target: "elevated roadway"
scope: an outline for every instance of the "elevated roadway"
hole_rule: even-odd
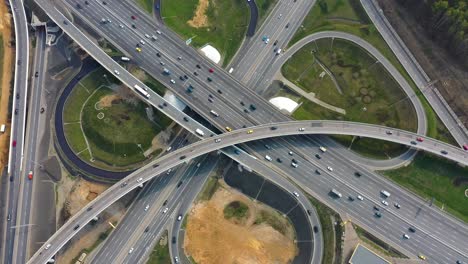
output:
[[[18,223],[17,215],[18,211],[18,201],[20,186],[20,182],[25,180],[27,172],[22,168],[24,147],[27,108],[29,53],[29,41],[27,20],[25,10],[22,1],[9,0],[12,12],[15,31],[15,36],[16,54],[14,83],[12,96],[13,100],[12,107],[10,143],[8,162],[8,175],[10,179],[7,184],[7,188],[6,215],[8,215],[8,219],[2,219],[2,224],[4,225],[5,235],[1,238],[4,243],[1,249],[2,263],[13,263],[15,260],[13,254],[13,249],[15,241],[15,234]]]
[[[361,0],[361,3],[371,20],[388,45],[411,77],[420,91],[425,97],[427,100],[459,145],[468,144],[468,131],[444,99],[433,85],[430,85],[431,81],[427,75],[387,20],[375,0]]]
[[[104,210],[105,208],[142,183],[171,168],[199,156],[218,149],[245,142],[270,137],[301,134],[335,134],[358,135],[400,143],[444,157],[468,166],[468,153],[460,149],[433,139],[421,136],[424,141],[416,145],[409,143],[419,136],[413,133],[379,126],[347,122],[329,121],[307,121],[301,122],[297,121],[257,126],[253,128],[254,133],[246,133],[251,129],[242,129],[216,136],[200,141],[168,154],[137,171],[111,187],[81,210],[60,228],[29,261],[29,263],[43,263],[51,257],[76,233],[94,217]],[[433,236],[430,229],[419,228],[420,224],[412,223],[420,230],[412,236],[422,235],[424,239],[424,246],[428,243],[435,247],[436,252],[428,253],[433,259],[445,260],[464,259],[468,258],[466,235],[468,231],[466,226],[461,223],[451,239],[461,235],[461,239],[454,243],[443,238]],[[124,187],[120,184],[124,182],[128,184]],[[392,131],[392,135],[388,135],[387,131]],[[447,151],[447,154],[442,154],[441,151]],[[371,202],[379,204],[375,199]],[[443,232],[450,232],[449,228]],[[411,221],[404,218],[404,221]],[[418,254],[413,251],[413,255]],[[441,251],[442,247],[446,249]]]

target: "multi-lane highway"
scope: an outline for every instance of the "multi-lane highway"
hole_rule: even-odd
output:
[[[365,131],[365,136],[392,141],[398,143],[412,146],[459,162],[463,164],[468,164],[468,154],[460,149],[439,141],[404,131],[372,125],[333,121],[312,121],[300,122],[299,121],[257,126],[253,128],[254,133],[248,133],[250,129],[242,129],[200,141],[168,154],[137,171],[110,188],[75,215],[58,230],[34,256],[30,259],[30,263],[42,262],[52,256],[76,233],[94,217],[101,212],[108,206],[142,183],[171,168],[194,158],[217,149],[244,142],[269,137],[307,133],[328,134],[326,133],[356,135]],[[451,219],[451,223],[439,223],[424,222],[424,229],[419,222],[423,219],[411,220],[411,211],[406,212],[402,210],[397,213],[389,210],[394,222],[404,222],[404,224],[416,226],[420,231],[418,235],[424,235],[425,240],[411,240],[414,248],[410,252],[414,255],[418,254],[413,250],[421,250],[421,246],[433,259],[445,260],[456,258],[468,258],[466,235],[468,234],[468,229],[462,224]],[[436,245],[448,249],[443,252],[426,249],[428,240],[431,246]],[[419,137],[424,141],[414,145],[409,142]],[[379,200],[366,195],[371,203],[380,204]],[[448,224],[455,225],[456,228],[434,226]],[[445,237],[439,237],[432,234],[437,230]],[[436,209],[426,209],[434,215],[438,213]],[[334,174],[333,169],[329,170],[326,174]],[[343,189],[354,189],[351,187],[339,187]],[[369,230],[375,230],[373,224]],[[447,151],[447,154],[442,154],[441,151]],[[387,132],[392,130],[392,136]],[[450,241],[446,236],[450,234]],[[419,206],[417,202],[412,205]],[[376,194],[379,190],[373,190]],[[425,214],[419,217],[425,218]],[[409,209],[411,204],[406,205]],[[122,185],[125,181],[126,185]]]
[[[38,132],[40,109],[41,94],[43,89],[43,82],[45,47],[46,35],[44,27],[38,27],[36,33],[37,38],[35,52],[33,72],[32,78],[29,104],[28,109],[28,118],[23,165],[24,170],[22,179],[20,179],[20,188],[18,200],[17,226],[15,236],[14,254],[13,263],[24,263],[28,258],[29,248],[28,241],[30,228],[34,228],[34,223],[30,223],[30,217],[32,196],[32,192],[34,181],[34,174],[41,166],[37,161],[36,153],[38,146]],[[30,178],[25,174],[31,174]]]
[[[27,93],[28,89],[29,43],[27,21],[24,7],[22,2],[18,1],[10,0],[10,6],[12,10],[15,32],[16,54],[15,71],[13,93],[13,102],[12,106],[10,146],[8,165],[8,172],[9,180],[7,184],[7,192],[6,211],[7,219],[2,219],[5,233],[1,240],[5,242],[2,248],[2,263],[14,263],[13,249],[16,229],[18,225],[17,219],[18,207],[18,200],[21,181],[24,181],[27,173],[23,167],[24,140],[25,136],[26,120]]]

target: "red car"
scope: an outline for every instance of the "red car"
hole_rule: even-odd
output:
[[[211,67],[209,70],[210,73],[213,73],[214,71],[213,67],[212,69]]]
[[[423,142],[425,140],[423,138],[419,137],[418,136],[416,140],[419,142]]]
[[[132,15],[131,18],[132,20],[136,20],[136,16]]]
[[[464,144],[463,147],[463,149],[468,151],[468,144]]]
[[[16,140],[13,140],[12,145],[14,147],[16,147]]]
[[[33,173],[31,170],[28,174],[28,179],[31,180],[33,179]]]

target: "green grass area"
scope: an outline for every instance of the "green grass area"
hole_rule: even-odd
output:
[[[331,219],[332,215],[337,221],[341,221],[341,219],[337,213],[317,200],[313,196],[307,195],[312,205],[314,206],[320,221],[323,241],[323,250],[322,263],[326,264],[331,263],[340,263],[334,258],[340,258],[341,254],[341,236],[343,231],[339,225],[335,226]],[[335,230],[333,229],[338,228]]]
[[[381,64],[376,63],[375,59],[360,47],[348,41],[336,39],[322,39],[304,46],[283,65],[282,71],[284,76],[307,92],[314,93],[316,98],[329,104],[345,110],[345,115],[325,108],[304,98],[300,100],[302,104],[292,117],[302,120],[318,119],[351,121],[376,124],[412,131],[417,131],[417,117],[411,102],[405,99],[406,95],[397,83]],[[372,139],[354,140],[353,145],[354,150],[365,156],[377,158],[385,158],[397,156],[406,151],[406,147],[398,144],[384,143]],[[351,142],[349,137],[344,137],[339,140],[348,146]],[[330,72],[334,80],[328,75],[326,71]]]
[[[154,0],[136,0],[137,4],[145,11],[150,14],[154,14],[153,13]]]
[[[238,49],[245,35],[249,20],[249,10],[244,0],[222,1],[224,0],[210,0],[205,13],[207,18],[206,23],[199,23],[203,21],[198,19],[195,22],[202,25],[195,27],[187,23],[193,19],[199,2],[199,0],[164,0],[161,4],[161,13],[166,25],[176,32],[184,39],[188,39],[193,37],[192,45],[197,48],[209,43],[220,52],[223,60],[223,65],[227,65]]]
[[[209,177],[206,182],[204,186],[202,191],[199,193],[198,198],[199,200],[206,201],[210,200],[213,195],[220,186],[220,185],[217,178],[213,177]]]
[[[146,264],[171,264],[171,258],[169,252],[169,244],[167,230],[164,235],[163,235],[158,243],[154,247]]]
[[[112,230],[112,228],[108,228],[105,232],[100,233],[97,240],[93,243],[93,245],[80,251],[80,252],[71,262],[71,263],[75,263],[78,260],[82,253],[85,253],[89,255],[92,251],[96,248],[108,237]]]
[[[259,224],[265,223],[267,224],[279,232],[284,235],[287,235],[288,231],[288,229],[290,229],[291,224],[289,223],[289,219],[282,216],[279,212],[275,211],[271,211],[261,210],[261,211],[257,213],[256,218],[254,224],[258,225]]]
[[[467,198],[463,195],[468,186],[468,168],[462,168],[445,159],[428,154],[420,153],[409,166],[395,170],[382,172],[383,174],[399,184],[407,188],[413,192],[421,196],[429,202],[431,199],[435,199],[434,203],[466,222],[468,222],[468,209]]]
[[[241,220],[249,216],[249,208],[245,203],[238,201],[234,201],[225,206],[224,211],[223,209],[224,217],[227,219],[236,218],[237,220]]]
[[[92,155],[87,151],[81,152],[79,156],[88,163],[94,157],[95,166],[110,168],[124,168],[147,159],[142,153],[151,146],[152,139],[164,128],[170,124],[171,120],[158,111],[154,111],[154,122],[148,120],[145,109],[147,105],[124,93],[116,92],[107,87],[118,85],[118,81],[101,67],[81,80],[74,89],[67,100],[64,110],[64,122],[71,122],[65,126],[66,137],[73,150],[77,152],[87,148],[84,136],[85,135],[90,147]],[[156,150],[152,155],[158,155],[161,151]],[[81,133],[80,121],[84,131],[84,135]],[[156,81],[152,81],[153,85],[158,85]],[[109,101],[104,106],[105,101]]]
[[[373,250],[375,250],[379,253],[386,256],[398,258],[407,258],[407,257],[386,243],[382,241],[357,225],[353,225],[356,232],[360,239],[365,242],[371,246]]]
[[[270,12],[271,10],[275,5],[278,0],[255,0],[256,5],[257,3],[258,11],[259,15],[257,23],[257,30],[260,26],[261,27],[263,21]]]
[[[426,112],[428,124],[428,131],[427,135],[434,138],[442,140],[448,143],[453,143],[453,139],[447,135],[447,129],[439,121],[435,113],[398,60],[374,26],[371,22],[361,5],[359,0],[319,0],[303,21],[303,26],[296,33],[289,45],[292,45],[304,37],[315,32],[330,30],[341,31],[353,34],[362,38],[369,42],[376,48],[392,63],[408,82],[417,93],[418,97],[421,101]]]

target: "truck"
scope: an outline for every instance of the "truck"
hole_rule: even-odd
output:
[[[121,57],[121,61],[129,62],[130,60],[130,58],[126,57]]]
[[[333,188],[330,192],[331,194],[339,198],[343,197],[342,196],[342,194],[336,190],[334,189]]]
[[[4,124],[2,124],[0,128],[0,133],[4,133],[6,130],[6,125]]]
[[[386,197],[384,198],[389,198],[391,194],[387,191],[383,190],[380,191],[382,192],[380,192],[382,196]]]
[[[201,129],[197,128],[195,131],[195,133],[202,137],[205,135],[203,131]]]
[[[146,90],[137,85],[134,85],[135,90],[145,97],[148,98],[150,97],[150,95],[147,91],[146,93]]]

